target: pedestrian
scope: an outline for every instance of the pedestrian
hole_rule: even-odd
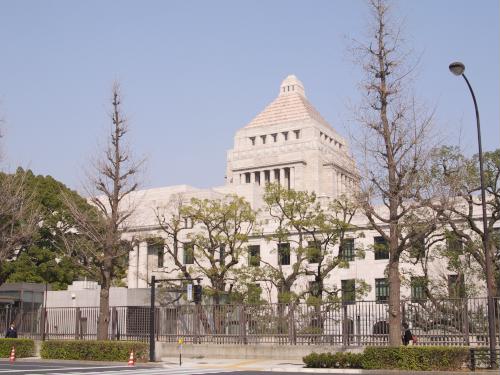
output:
[[[407,346],[408,345],[413,343],[413,336],[409,327],[408,323],[404,322],[403,325],[404,332],[402,338],[403,345]]]
[[[14,322],[12,322],[10,326],[7,330],[5,337],[8,338],[16,338],[18,337],[16,328]]]

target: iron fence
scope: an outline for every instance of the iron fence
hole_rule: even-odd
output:
[[[155,336],[158,341],[175,342],[180,338],[189,343],[309,345],[323,344],[346,347],[351,346],[387,345],[389,329],[388,318],[388,306],[385,302],[364,301],[352,303],[325,303],[321,305],[293,304],[225,305],[189,305],[161,306],[155,308]],[[410,325],[413,334],[417,336],[418,345],[459,345],[488,346],[487,302],[485,298],[458,299],[410,301],[401,301],[402,320]],[[99,307],[75,308],[41,308],[29,310],[3,306],[0,310],[0,329],[5,332],[10,322],[15,322],[20,336],[41,339],[96,339]],[[109,338],[116,340],[149,340],[150,308],[140,306],[112,307],[110,311]],[[499,333],[500,299],[495,299],[495,331]]]

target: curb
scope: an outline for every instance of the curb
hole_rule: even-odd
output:
[[[498,374],[498,371],[492,370],[470,371],[472,370],[456,371],[415,371],[393,370],[388,370],[380,369],[374,370],[352,369],[319,368],[277,367],[271,367],[260,371],[283,372],[317,373],[353,374],[382,375],[398,374],[411,375],[459,375],[464,374],[487,375]]]

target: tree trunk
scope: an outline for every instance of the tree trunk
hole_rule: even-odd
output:
[[[105,271],[102,274],[102,283],[100,293],[100,304],[98,321],[97,334],[97,340],[108,340],[108,330],[110,318],[109,299],[109,292],[111,281],[110,277],[109,272]]]
[[[391,254],[388,267],[389,298],[389,346],[397,346],[401,345],[401,321],[400,298],[400,289],[399,258],[396,254]]]

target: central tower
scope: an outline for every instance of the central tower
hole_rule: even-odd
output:
[[[268,105],[265,109],[243,128],[237,131],[234,140],[234,148],[227,153],[226,184],[235,185],[253,184],[261,187],[270,182],[277,182],[292,189],[316,192],[319,196],[336,197],[342,194],[349,194],[357,185],[358,180],[353,159],[349,154],[347,143],[323,118],[307,99],[302,82],[293,75],[289,75],[281,84],[277,98]]]

